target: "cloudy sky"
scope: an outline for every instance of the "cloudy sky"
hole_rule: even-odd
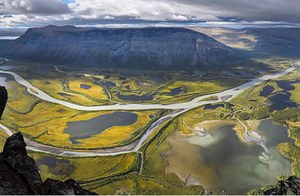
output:
[[[41,26],[51,24],[60,25],[64,25],[68,24],[85,26],[118,23],[149,22],[161,21],[194,22],[204,21],[210,23],[254,23],[258,24],[263,23],[292,23],[296,24],[300,23],[300,0],[0,0],[0,27],[30,27]]]

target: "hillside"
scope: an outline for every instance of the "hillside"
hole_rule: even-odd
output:
[[[255,47],[255,51],[267,54],[271,56],[275,56],[295,58],[299,58],[300,54],[299,55],[300,45],[300,29],[298,28],[258,28],[254,29],[248,29],[246,33],[255,36],[257,41]]]

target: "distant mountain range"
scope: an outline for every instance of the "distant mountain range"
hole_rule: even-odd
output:
[[[80,28],[72,26],[47,26],[42,28],[33,28],[29,29],[21,36],[15,40],[0,43],[0,56],[22,61],[77,65],[105,67],[120,67],[144,69],[163,68],[199,68],[215,66],[226,66],[233,65],[242,59],[238,51],[227,46],[204,34],[183,28],[152,28],[110,29],[88,28]]]

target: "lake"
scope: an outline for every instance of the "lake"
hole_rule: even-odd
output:
[[[71,135],[70,140],[73,144],[77,144],[80,142],[76,140],[92,137],[97,134],[99,134],[105,130],[114,126],[125,126],[133,124],[137,121],[138,117],[139,116],[135,113],[129,112],[114,112],[110,114],[105,114],[89,120],[79,121],[74,122],[70,122],[69,121],[67,129],[63,132],[70,134]]]
[[[240,140],[233,129],[235,125],[226,123],[222,125],[213,127],[207,130],[210,134],[204,137],[194,136],[186,136],[176,133],[171,136],[168,140],[172,150],[167,151],[165,155],[168,165],[166,168],[166,173],[174,173],[187,182],[192,180],[193,184],[200,184],[209,189],[215,194],[246,194],[249,190],[269,184],[275,183],[277,177],[281,174],[290,175],[290,161],[283,156],[276,148],[279,143],[283,142],[292,141],[288,137],[286,127],[275,125],[269,120],[263,120],[258,127],[259,133],[265,138],[265,142],[269,152],[268,155],[262,147],[250,142],[250,144]]]

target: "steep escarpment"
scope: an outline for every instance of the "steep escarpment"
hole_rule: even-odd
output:
[[[177,67],[186,68],[197,68],[221,65],[223,66],[232,65],[237,62],[241,58],[237,55],[237,51],[223,44],[204,34],[187,29],[181,28],[148,28],[114,29],[80,28],[70,26],[59,27],[55,26],[48,26],[43,28],[34,28],[30,29],[16,40],[10,42],[5,48],[1,50],[0,55],[18,60],[40,62],[47,62],[65,64],[105,67],[119,67],[144,69]]]
[[[33,159],[27,155],[26,144],[23,137],[21,133],[16,133],[7,139],[2,153],[0,153],[0,195],[9,195],[13,194],[20,195],[26,194],[27,195],[37,194],[39,195],[43,194],[58,195],[64,194],[71,195],[90,195],[95,193],[82,189],[75,180],[71,179],[64,182],[52,179],[48,179],[43,182]]]

